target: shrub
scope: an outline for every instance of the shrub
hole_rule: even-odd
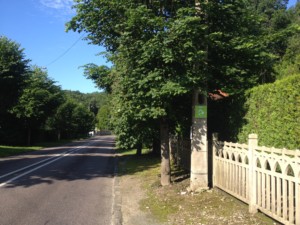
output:
[[[257,133],[259,138],[259,145],[272,146],[279,148],[298,149],[300,148],[300,74],[297,75],[293,75],[281,80],[276,81],[275,83],[262,85],[251,89],[247,93],[247,100],[245,104],[247,112],[245,117],[246,123],[239,134],[239,142],[245,142],[249,133]]]

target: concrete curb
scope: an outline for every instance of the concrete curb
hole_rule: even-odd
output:
[[[113,190],[113,194],[112,213],[112,225],[122,225],[122,209],[121,211],[122,201],[120,187],[120,179],[118,175],[118,162],[119,160],[118,155],[115,155],[114,166],[114,173]]]

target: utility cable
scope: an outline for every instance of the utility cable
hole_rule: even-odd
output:
[[[51,65],[60,59],[70,51],[79,41],[83,38],[84,34],[80,36],[68,49],[52,61],[46,65],[47,68],[50,64]]]

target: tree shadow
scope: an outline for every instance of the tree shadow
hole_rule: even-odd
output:
[[[138,156],[134,154],[118,156],[119,166],[119,174],[120,176],[125,175],[131,175],[143,172],[144,171],[155,168],[160,164],[160,157],[151,153],[145,153],[143,154]]]
[[[49,148],[42,150],[0,159],[0,185],[6,183],[1,187],[9,189],[20,187],[27,188],[38,185],[52,185],[58,182],[65,181],[70,182],[83,180],[84,181],[89,181],[105,177],[108,178],[113,178],[116,176],[122,176],[126,174],[133,174],[147,170],[156,167],[160,162],[160,158],[149,154],[139,156],[131,155],[117,156],[116,154],[114,137],[95,137],[88,140],[73,143],[58,147]],[[118,174],[116,174],[118,163],[122,169]],[[128,160],[136,157],[137,160]],[[127,163],[125,167],[121,165]]]
[[[188,179],[190,179],[190,172],[182,167],[178,166],[174,166],[176,167],[172,168],[171,176],[172,178],[172,182],[177,183],[179,183]]]
[[[3,184],[3,188],[9,188],[22,187],[27,188],[35,185],[44,184],[50,185],[56,182],[62,181],[66,181],[70,182],[78,180],[85,180],[87,181],[97,179],[103,177],[113,178],[115,171],[115,156],[114,141],[111,137],[107,138],[95,138],[58,147],[49,148],[42,150],[0,159],[0,184]]]

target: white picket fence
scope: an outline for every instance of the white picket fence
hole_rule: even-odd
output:
[[[213,185],[225,191],[239,199],[249,204],[249,210],[252,214],[259,210],[278,221],[284,224],[293,224],[300,225],[300,150],[295,150],[279,149],[263,147],[258,146],[257,135],[253,134],[249,135],[249,139],[248,144],[242,144],[227,142],[222,142],[218,141],[217,134],[213,134]]]

